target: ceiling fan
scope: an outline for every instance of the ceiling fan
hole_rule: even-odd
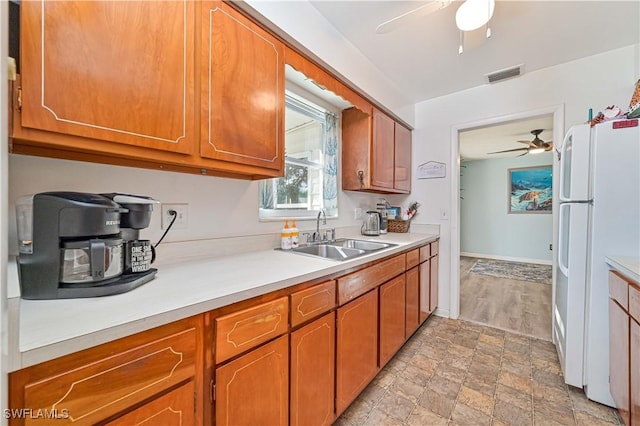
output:
[[[456,25],[460,32],[460,45],[458,51],[459,55],[463,53],[464,37],[464,31],[472,31],[486,25],[486,37],[491,38],[491,30],[489,26],[489,21],[493,14],[495,6],[495,0],[465,0],[457,10],[456,15]],[[376,31],[377,34],[383,34],[391,32],[411,21],[448,7],[454,0],[432,0],[416,8],[384,22],[377,26]]]
[[[528,147],[524,148],[519,148],[487,153],[490,154],[494,154],[510,152],[525,151],[520,156],[528,154],[538,154],[544,152],[549,151],[553,149],[553,141],[545,142],[538,137],[539,134],[543,132],[543,129],[535,129],[530,132],[534,135],[534,139],[530,141],[522,140],[516,141],[522,143],[529,145]]]
[[[407,22],[432,13],[445,8],[451,4],[453,0],[447,0],[443,1],[430,1],[421,6],[418,7],[400,15],[384,22],[377,26],[376,30],[376,34],[386,34],[402,26]]]

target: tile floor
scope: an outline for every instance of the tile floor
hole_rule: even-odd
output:
[[[582,391],[568,386],[564,383],[555,348],[551,342],[480,325],[462,320],[453,320],[431,316],[334,424],[341,426],[372,425],[517,425],[617,425],[621,423],[615,410],[588,400]]]

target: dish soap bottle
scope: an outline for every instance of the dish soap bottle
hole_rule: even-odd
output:
[[[288,221],[286,220],[283,228],[281,232],[281,249],[284,250],[290,250],[292,247],[291,231],[288,225]]]
[[[297,248],[299,245],[299,231],[296,225],[296,220],[292,218],[292,225],[290,229],[291,235],[291,248]]]

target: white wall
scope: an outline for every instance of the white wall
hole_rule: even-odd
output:
[[[164,241],[187,241],[227,237],[278,233],[285,221],[260,222],[258,218],[258,182],[124,167],[11,154],[9,158],[9,233],[9,253],[17,254],[17,242],[15,216],[15,202],[20,195],[42,192],[66,190],[84,192],[120,192],[151,196],[165,203],[188,203],[189,228],[184,230],[170,230]],[[376,196],[344,191],[339,191],[339,218],[328,220],[326,227],[340,227],[358,225],[362,222],[353,218],[354,207],[366,209],[375,205]],[[162,236],[160,210],[156,209],[153,214],[150,227],[142,231],[142,237],[156,241]],[[297,222],[301,231],[315,229],[315,220]]]
[[[424,207],[424,215],[421,220],[441,224],[440,269],[440,307],[452,307],[451,286],[457,285],[451,282],[452,247],[451,234],[457,234],[457,217],[448,217],[449,211],[457,209],[458,194],[452,190],[451,175],[459,173],[457,159],[452,157],[452,129],[465,124],[526,111],[553,107],[564,104],[566,127],[587,121],[588,108],[594,108],[594,113],[612,104],[626,108],[639,75],[637,64],[638,47],[633,45],[530,73],[517,78],[490,85],[486,85],[416,104],[416,129],[413,136],[413,165],[433,160],[447,163],[447,177],[443,179],[413,180],[413,195]],[[448,215],[445,219],[441,219],[442,210]]]
[[[460,203],[460,252],[488,257],[551,264],[552,256],[549,246],[553,240],[553,219],[551,213],[508,214],[507,204],[509,199],[508,188],[508,169],[553,164],[553,152],[548,152],[543,154],[470,161],[465,162],[460,175],[461,198]]]

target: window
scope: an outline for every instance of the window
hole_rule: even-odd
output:
[[[294,93],[287,91],[285,97],[285,177],[264,180],[259,183],[259,207],[261,219],[274,218],[296,218],[315,217],[319,209],[325,209],[327,216],[337,216],[337,118],[334,114]]]

